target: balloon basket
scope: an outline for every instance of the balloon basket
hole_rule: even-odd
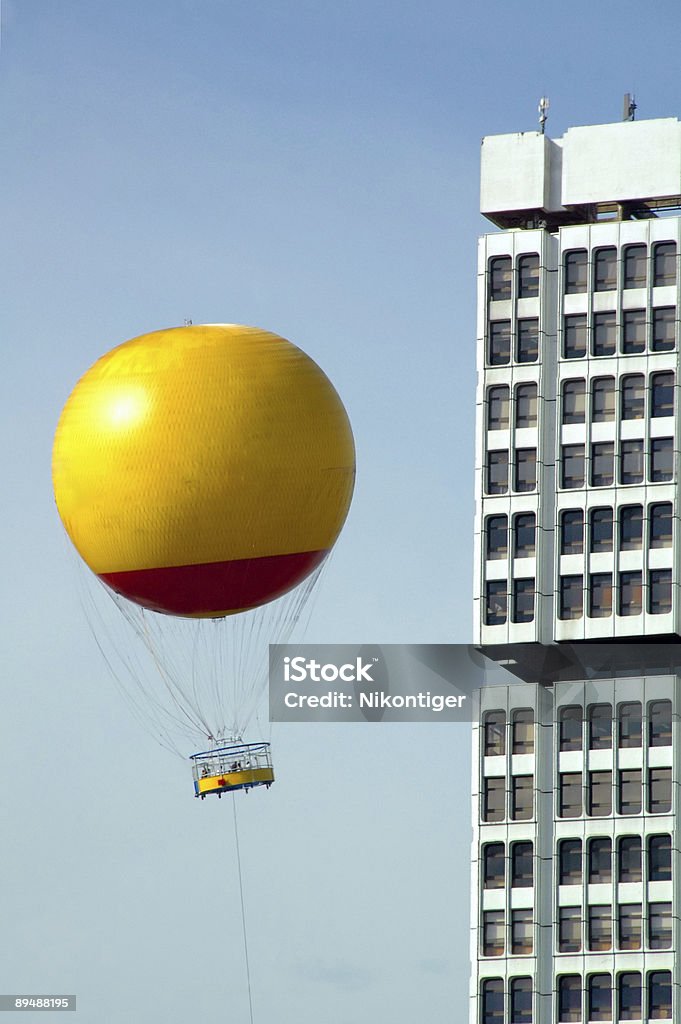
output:
[[[250,743],[239,742],[214,747],[210,750],[191,755],[195,796],[204,799],[207,795],[214,794],[220,798],[224,792],[245,791],[260,786],[270,787],[274,779],[270,744],[266,742]]]

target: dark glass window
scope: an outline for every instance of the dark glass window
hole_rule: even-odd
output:
[[[581,817],[582,811],[582,778],[581,773],[561,773],[559,776],[559,811],[560,817],[567,818]]]
[[[672,241],[655,244],[653,248],[653,285],[656,287],[676,284],[676,243]]]
[[[636,950],[641,948],[642,942],[642,904],[620,904],[618,911],[618,947],[623,950]]]
[[[642,852],[640,836],[626,836],[619,839],[618,844],[618,883],[642,882]]]
[[[536,487],[536,449],[517,449],[515,455],[515,490],[520,492],[533,491]]]
[[[650,536],[649,540],[651,548],[668,547],[672,545],[672,503],[659,503],[651,506],[650,513]]]
[[[522,909],[520,910],[513,910],[511,914],[511,953],[514,955],[525,955],[532,954],[533,950],[533,930],[532,911],[528,909]]]
[[[642,706],[640,702],[627,702],[619,705],[619,748],[640,748],[642,744]]]
[[[652,402],[651,417],[669,417],[674,415],[674,373],[670,371],[652,375]]]
[[[576,250],[565,254],[564,266],[565,274],[564,288],[566,294],[583,293],[587,291],[587,270],[588,266],[586,250]]]
[[[501,494],[508,492],[508,468],[509,458],[508,451],[502,450],[488,452],[487,481],[487,492],[490,494]]]
[[[514,776],[512,779],[512,820],[531,820],[533,816],[534,797],[533,780],[533,776]]]
[[[651,614],[663,614],[671,612],[672,608],[672,569],[665,569],[663,570],[651,570],[649,576],[649,582],[648,609]]]
[[[581,925],[582,913],[580,907],[559,907],[559,931],[558,946],[559,952],[581,952]]]
[[[532,1024],[532,979],[529,977],[518,978],[512,979],[510,985],[510,1020],[509,1024]]]
[[[483,911],[483,935],[482,952],[484,956],[499,956],[503,955],[505,948],[505,916],[503,911]]]
[[[673,351],[675,347],[676,322],[676,311],[675,307],[658,307],[653,310],[653,340],[652,347],[654,351]]]
[[[515,516],[514,522],[515,536],[515,540],[514,551],[515,557],[532,557],[535,553],[536,520],[535,513],[523,513]]]
[[[505,780],[502,778],[484,778],[484,821],[490,823],[503,821],[505,817]]]
[[[506,514],[487,517],[487,559],[497,559],[506,558],[508,551],[508,520]]]
[[[643,440],[622,440],[620,447],[620,483],[625,484],[637,484],[643,481]]]
[[[613,512],[610,507],[592,509],[590,513],[590,548],[591,552],[599,552],[612,551],[613,547]]]
[[[619,573],[619,614],[623,616],[632,616],[641,614],[642,610],[642,574],[638,571],[632,571]]]
[[[535,427],[537,424],[537,387],[536,383],[526,383],[517,386],[515,397],[516,398],[515,421],[516,428]]]
[[[511,849],[511,884],[513,888],[531,888],[533,885],[533,842],[525,841],[512,844]]]
[[[582,727],[583,717],[582,708],[576,705],[561,707],[559,714],[560,742],[560,750],[582,750]]]
[[[487,625],[498,625],[506,623],[507,619],[507,584],[506,580],[495,580],[486,582],[486,598],[485,621]]]
[[[646,315],[645,310],[628,310],[623,312],[623,336],[622,349],[625,354],[641,353],[645,351],[646,343]]]
[[[573,358],[579,358],[586,355],[587,347],[587,318],[585,314],[573,314],[564,317],[564,355],[566,359]]]
[[[504,385],[489,388],[488,393],[488,416],[487,425],[489,430],[507,429],[509,425],[509,388]]]
[[[667,834],[649,836],[648,843],[648,873],[649,881],[670,881],[672,877],[672,862],[671,855],[672,851],[671,836]]]
[[[648,707],[649,724],[648,733],[649,745],[653,747],[662,746],[670,746],[672,742],[672,705],[670,700],[652,701]]]
[[[671,902],[658,902],[648,904],[648,944],[651,949],[669,949],[672,945],[672,907]]]
[[[593,817],[610,815],[612,811],[612,771],[594,771],[589,773],[588,814]]]
[[[612,573],[593,573],[590,577],[590,602],[589,613],[590,617],[609,617],[612,613]]]
[[[503,979],[499,978],[489,979],[482,982],[481,991],[481,1024],[504,1024],[504,984]]]
[[[647,280],[647,250],[645,245],[638,244],[626,247],[624,254],[624,278],[623,287],[626,289],[637,288],[645,288]]]
[[[614,442],[596,442],[591,444],[591,485],[595,487],[598,486],[611,486],[614,482]]]
[[[569,839],[559,842],[559,885],[580,885],[582,881],[582,844],[580,839]]]
[[[617,285],[617,250],[613,247],[608,247],[596,251],[594,255],[594,291],[607,291],[616,289]]]
[[[620,507],[620,546],[621,550],[636,550],[642,548],[643,513],[643,509],[641,505],[629,505]]]
[[[582,979],[580,975],[563,975],[558,978],[558,1024],[574,1024],[582,1021]],[[489,1024],[486,1020],[483,1024]]]
[[[621,415],[623,420],[644,418],[645,410],[645,379],[643,374],[635,374],[626,376],[622,378],[622,402]]]
[[[602,884],[612,882],[612,844],[610,838],[597,838],[590,841],[588,849],[588,878],[589,884]]]
[[[591,417],[593,422],[604,422],[613,421],[615,414],[615,381],[613,377],[603,377],[601,378],[595,378],[592,383],[592,404]]]
[[[671,971],[655,971],[648,974],[647,995],[647,1011],[649,1020],[672,1019],[672,980]]]
[[[620,814],[625,815],[639,814],[642,809],[642,776],[641,769],[624,769],[619,771],[619,800],[618,809]]]
[[[517,754],[526,754],[534,752],[534,713],[532,709],[521,709],[513,712],[512,729],[512,753]]]
[[[505,851],[503,843],[490,843],[483,846],[483,883],[484,889],[503,889],[505,884]]]
[[[673,438],[654,438],[651,443],[650,476],[651,481],[656,482],[670,482],[673,478]]]
[[[518,272],[519,276],[518,289],[518,298],[524,298],[538,297],[539,292],[539,258],[538,254],[522,255],[518,260]]]
[[[582,618],[583,612],[583,577],[580,575],[571,575],[567,576],[562,576],[560,580],[560,618],[564,620],[577,619]]]
[[[585,480],[585,452],[584,445],[577,444],[575,445],[562,445],[562,473],[561,486],[564,488],[580,488],[584,486]]]
[[[512,278],[512,262],[510,257],[504,256],[490,259],[490,300],[507,300],[511,298]]]
[[[672,791],[671,768],[649,768],[648,773],[648,809],[650,813],[670,813],[672,805]]]
[[[625,972],[618,975],[618,1017],[619,1021],[642,1020],[642,982],[640,972]]]
[[[511,325],[509,320],[490,322],[489,329],[489,361],[490,365],[503,365],[510,363],[511,341]]]
[[[593,333],[592,354],[595,356],[608,356],[616,354],[616,316],[614,311],[597,313],[593,314]]]
[[[567,554],[583,553],[584,515],[583,510],[568,510],[563,512],[561,516],[561,554]]]
[[[524,623],[533,621],[534,617],[535,589],[535,581],[533,577],[529,579],[518,579],[513,581],[513,610],[512,621],[516,623]]]
[[[603,974],[592,974],[588,979],[588,1021],[612,1021],[612,985],[611,974]]]
[[[539,334],[538,319],[534,318],[524,318],[517,321],[517,359],[519,363],[529,363],[536,362],[538,358]]]
[[[498,756],[505,755],[506,716],[504,711],[499,710],[486,713],[484,717],[484,756]]]
[[[590,905],[588,909],[589,941],[589,949],[593,951],[605,951],[612,948],[612,908],[608,905]]]
[[[581,423],[585,422],[585,389],[586,383],[584,379],[564,381],[562,391],[562,420],[563,424]]]

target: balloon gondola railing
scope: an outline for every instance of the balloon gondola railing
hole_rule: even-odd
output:
[[[217,794],[220,798],[222,793],[248,789],[263,785],[268,788],[274,780],[270,743],[264,742],[256,743],[232,743],[192,755],[195,796],[203,799],[210,794]]]

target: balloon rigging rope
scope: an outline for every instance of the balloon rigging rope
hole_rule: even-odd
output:
[[[236,800],[236,794],[232,792],[235,843],[236,849],[242,923],[245,962],[249,1004],[250,1024],[254,1022],[251,982],[247,938],[244,896],[240,852],[237,819]]]

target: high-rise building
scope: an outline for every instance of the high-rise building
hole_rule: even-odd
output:
[[[680,1020],[681,866],[677,821],[681,775],[679,712],[681,609],[679,541],[679,252],[681,245],[681,125],[675,118],[574,128],[555,141],[536,131],[483,139],[481,211],[498,229],[479,240],[475,642],[506,658],[525,683],[482,689],[473,756],[474,795],[471,1024],[563,1024],[577,1022]]]

